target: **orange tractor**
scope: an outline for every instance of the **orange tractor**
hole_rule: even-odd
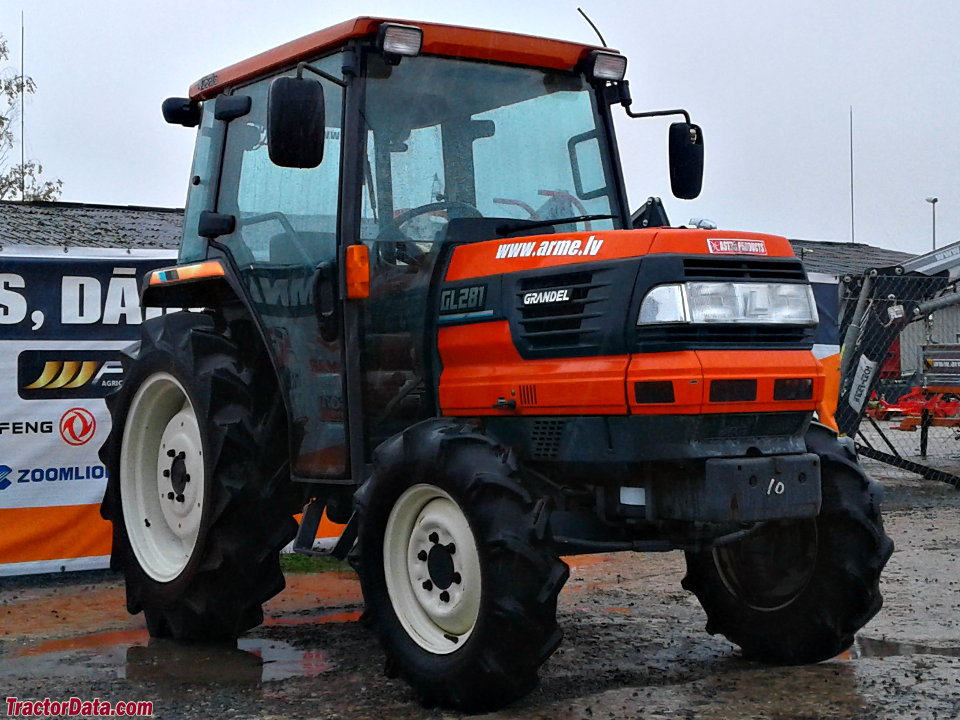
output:
[[[621,105],[630,116],[685,115],[669,129],[673,194],[696,198],[702,179],[702,133],[684,111],[632,112],[624,56],[605,48],[476,29],[358,17],[204,77],[184,97],[163,103],[168,122],[199,128],[178,265],[149,274],[141,297],[146,306],[206,308],[201,312],[171,312],[143,324],[141,342],[127,353],[124,386],[108,400],[114,427],[102,453],[111,477],[101,510],[114,526],[113,566],[125,572],[128,610],[144,613],[151,635],[191,640],[234,638],[262,621],[261,604],[284,587],[277,554],[298,532],[292,516],[305,508],[296,547],[310,553],[321,515],[346,525],[332,552],[358,569],[369,617],[394,671],[428,701],[474,711],[504,704],[528,692],[561,638],[555,606],[569,571],[560,556],[595,552],[684,550],[689,570],[683,585],[701,600],[712,633],[722,633],[750,656],[779,664],[816,662],[842,652],[881,605],[878,578],[892,548],[879,519],[879,486],[864,475],[851,446],[812,418],[823,400],[824,372],[811,352],[817,312],[805,272],[785,238],[749,233],[669,227],[657,202],[631,217],[613,127],[612,110]]]

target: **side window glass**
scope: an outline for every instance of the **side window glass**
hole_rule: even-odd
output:
[[[266,144],[266,112],[270,78],[238,90],[237,94],[248,94],[252,100],[251,113],[230,122],[227,134],[218,212],[235,215],[237,222],[236,232],[224,239],[241,266],[255,264],[313,266],[336,257],[337,210],[339,199],[339,175],[342,98],[342,89],[324,79],[327,127],[323,161],[318,167],[310,169],[280,168],[270,161]],[[326,58],[317,64],[331,74],[338,71],[342,63],[334,58]]]
[[[360,236],[363,241],[374,240],[379,232],[379,216],[380,208],[378,202],[376,179],[377,166],[376,149],[373,132],[368,130],[367,135],[363,174],[361,207]]]
[[[206,250],[206,242],[197,234],[200,212],[207,210],[213,210],[216,205],[217,179],[219,170],[225,123],[214,119],[215,100],[204,103],[202,118],[196,139],[191,179],[197,178],[195,183],[192,179],[188,194],[183,227],[184,231],[179,254],[179,263],[192,262],[204,258]]]

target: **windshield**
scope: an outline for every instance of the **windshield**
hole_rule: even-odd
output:
[[[432,57],[407,57],[397,66],[387,66],[379,56],[369,56],[364,119],[367,129],[367,156],[364,174],[363,239],[384,238],[385,232],[401,230],[404,237],[421,243],[440,239],[449,219],[488,217],[535,221],[564,219],[554,231],[612,229],[617,219],[603,218],[576,222],[565,219],[617,213],[617,185],[613,178],[595,103],[595,94],[581,76],[568,72],[532,69]]]

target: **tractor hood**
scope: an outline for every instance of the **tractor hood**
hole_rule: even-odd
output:
[[[760,234],[678,229],[653,229],[637,231],[604,231],[489,241],[457,247],[451,255],[437,299],[437,338],[441,364],[440,405],[444,414],[495,415],[688,414],[812,411],[823,392],[823,371],[811,351],[817,315],[805,273],[785,238]],[[676,307],[663,309],[672,297]]]

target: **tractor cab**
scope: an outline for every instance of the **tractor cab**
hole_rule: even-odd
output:
[[[631,228],[609,105],[619,101],[626,59],[613,51],[519,35],[497,34],[493,43],[485,31],[361,18],[210,75],[193,86],[190,99],[169,99],[164,108],[169,122],[200,126],[179,262],[188,264],[220,253],[235,267],[249,302],[256,310],[289,406],[294,475],[303,478],[351,478],[351,463],[361,471],[372,447],[399,430],[437,412],[426,302],[444,246],[508,237]],[[686,197],[699,190],[697,159],[703,145],[689,138],[690,125],[680,123],[670,148],[675,178],[687,173]],[[345,306],[348,248],[364,251],[370,279],[367,302]],[[346,338],[362,347],[363,363],[352,363],[343,352]],[[350,401],[364,421],[348,432],[344,418]]]

